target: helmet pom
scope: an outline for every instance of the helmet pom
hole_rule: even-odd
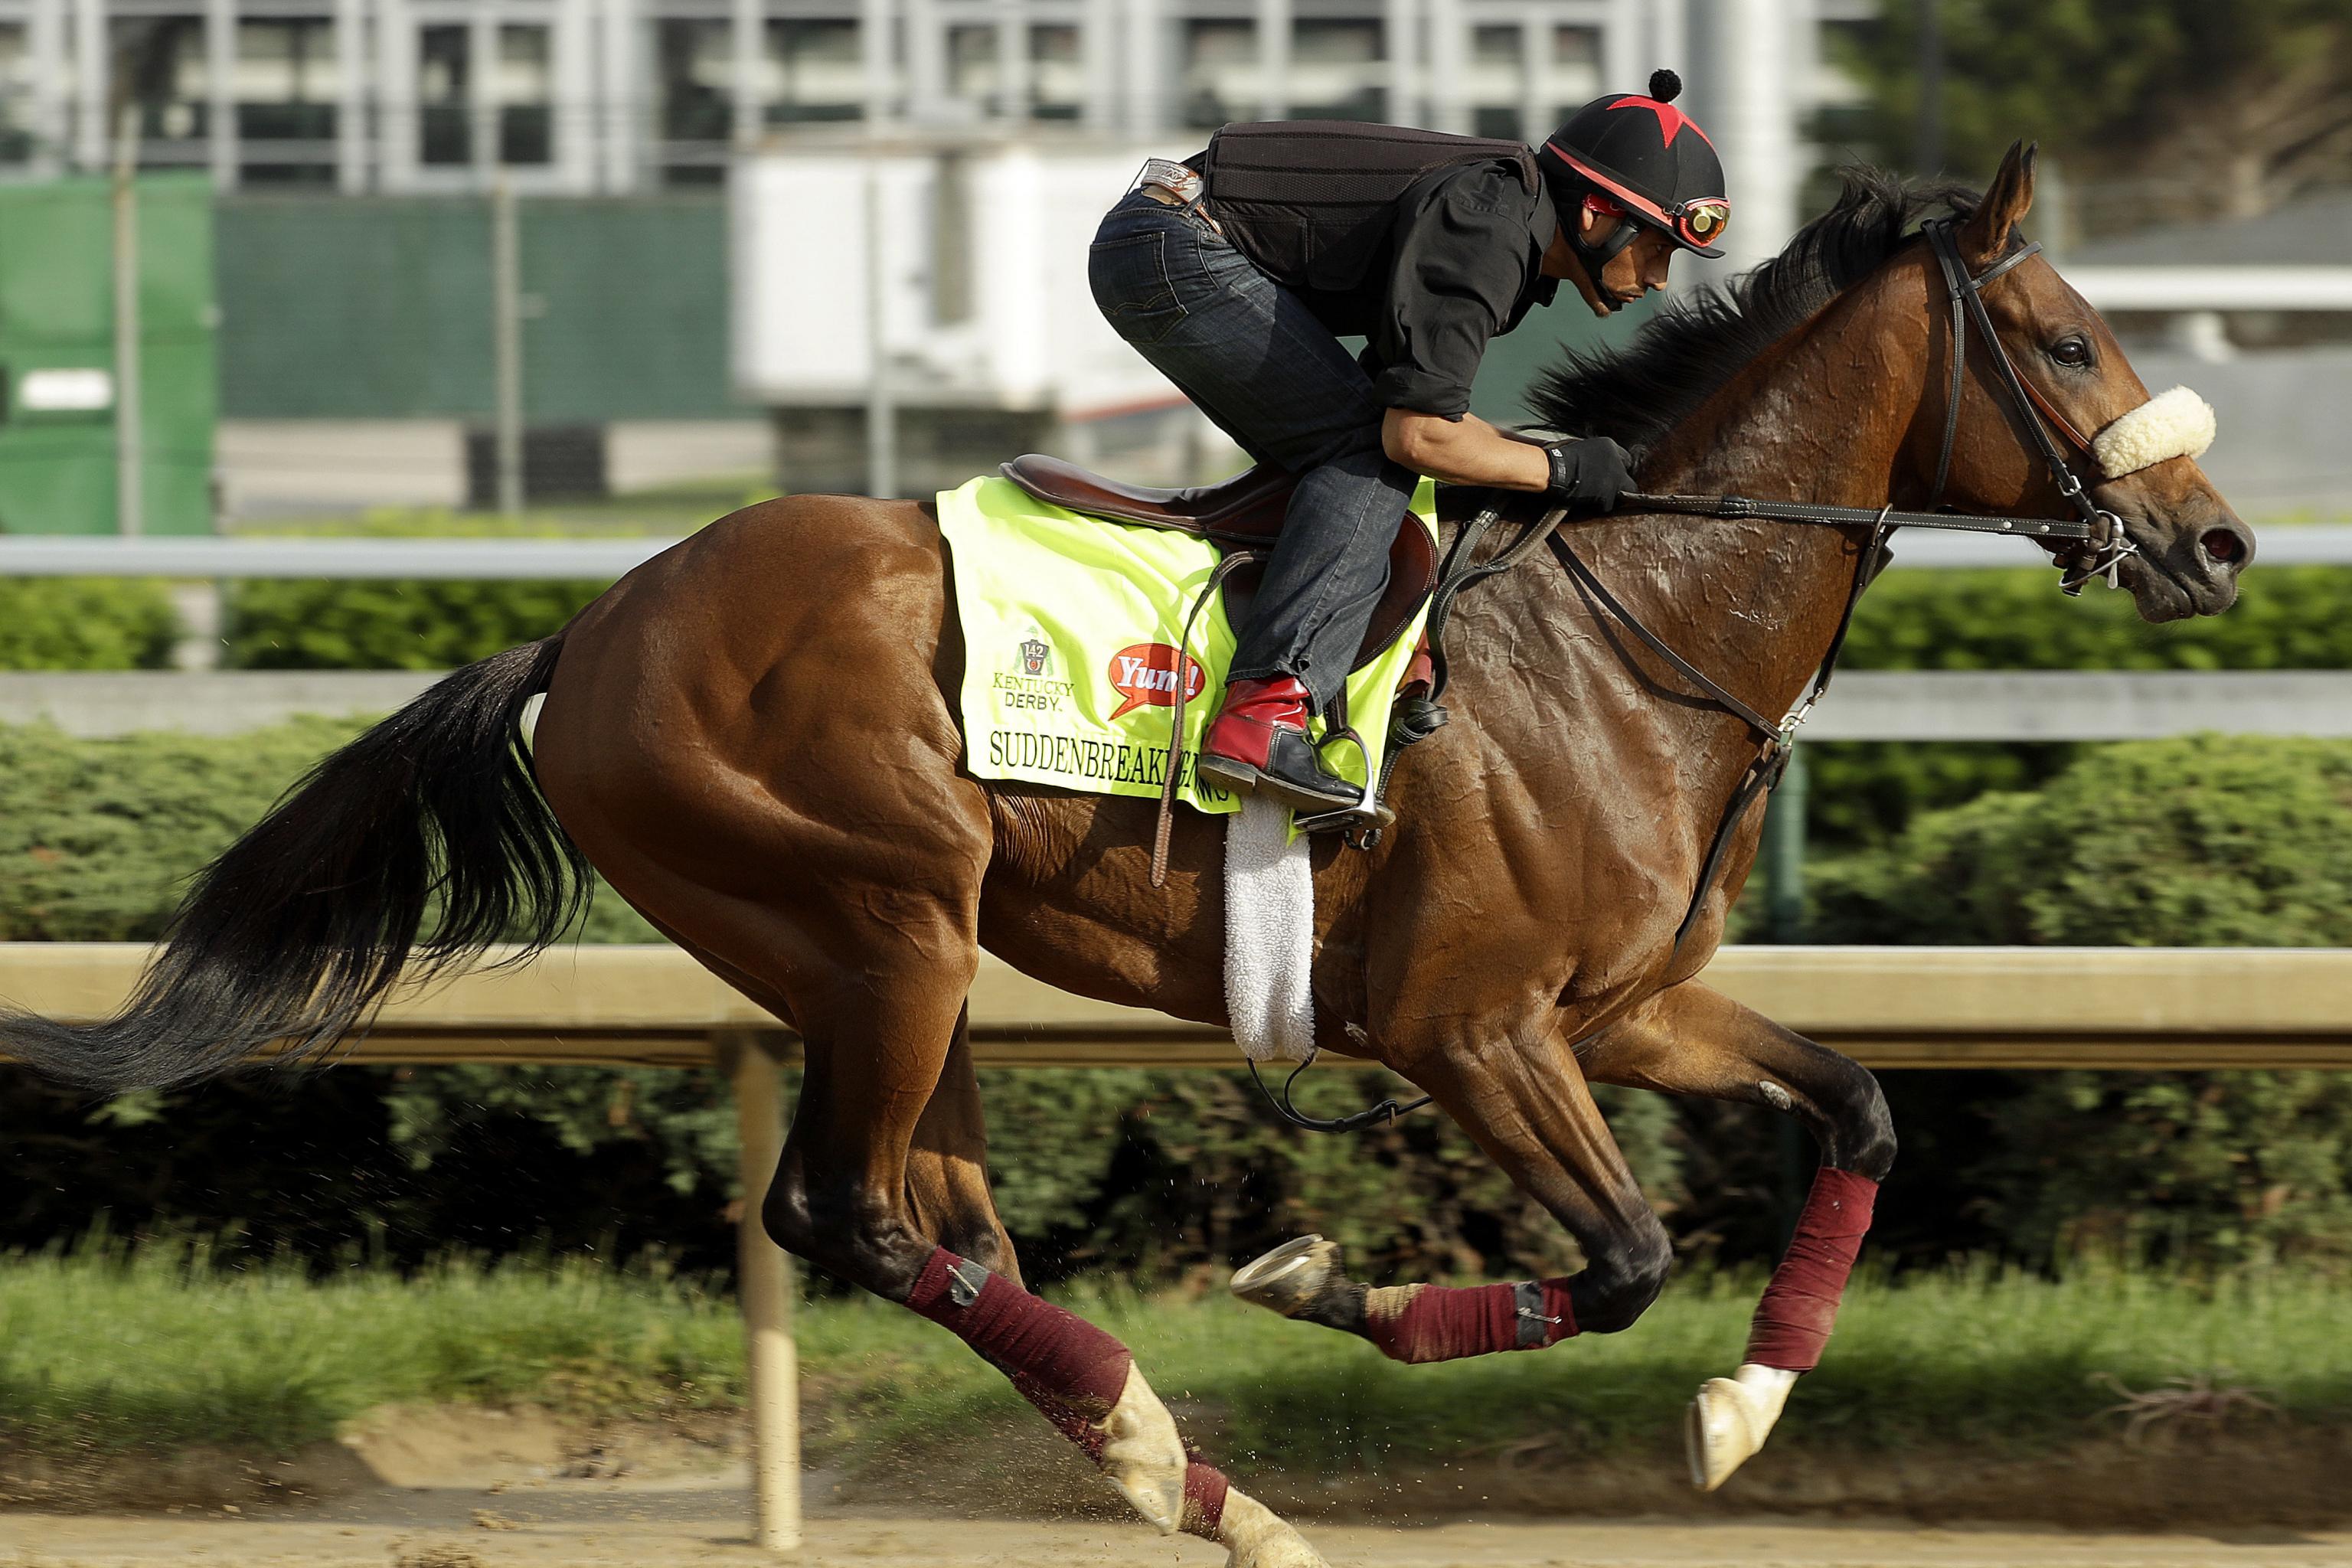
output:
[[[1661,68],[1653,72],[1649,81],[1649,97],[1661,103],[1670,102],[1681,92],[1683,84],[1679,76],[1672,69]]]

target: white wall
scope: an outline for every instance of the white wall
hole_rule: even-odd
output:
[[[940,204],[940,158],[924,151],[755,154],[739,164],[732,183],[733,373],[738,393],[771,405],[863,403],[871,375],[867,309],[872,244],[879,243],[886,353],[898,401],[915,405],[964,405],[1058,411],[1067,416],[1179,395],[1100,319],[1087,284],[1087,248],[1103,214],[1128,187],[1147,149],[1069,153],[1012,142],[966,157],[971,314],[964,321],[940,321],[930,269]],[[868,174],[879,183],[881,233],[871,235],[867,219]]]

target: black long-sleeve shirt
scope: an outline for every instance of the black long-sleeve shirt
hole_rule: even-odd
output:
[[[1336,335],[1362,334],[1368,341],[1361,361],[1372,380],[1381,405],[1457,419],[1469,409],[1472,383],[1489,340],[1517,327],[1531,308],[1553,301],[1559,280],[1544,276],[1540,265],[1560,221],[1546,190],[1529,191],[1518,172],[1507,162],[1493,161],[1439,168],[1415,181],[1391,204],[1388,232],[1358,280],[1345,289],[1318,288],[1304,279],[1282,279]],[[1212,216],[1217,208],[1213,186],[1206,200]],[[1246,256],[1251,251],[1246,236],[1234,237]]]

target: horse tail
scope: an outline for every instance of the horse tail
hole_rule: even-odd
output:
[[[180,1084],[218,1073],[273,1043],[293,1058],[320,1056],[365,1022],[404,971],[421,981],[475,959],[501,939],[523,944],[511,963],[554,942],[582,912],[593,884],[586,860],[565,836],[538,789],[520,743],[520,721],[531,696],[545,690],[562,647],[560,637],[511,649],[457,671],[313,768],[266,816],[198,875],[130,999],[114,1017],[91,1024],[68,1024],[16,1010],[0,1013],[0,1052],[55,1079],[104,1092]]]

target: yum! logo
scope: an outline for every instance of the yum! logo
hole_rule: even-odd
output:
[[[1157,642],[1133,644],[1121,650],[1110,659],[1107,671],[1113,686],[1121,695],[1124,700],[1108,717],[1115,720],[1143,705],[1172,706],[1175,702],[1178,652],[1172,646]],[[1200,694],[1206,681],[1205,670],[1196,659],[1183,657],[1184,695],[1188,702]]]

